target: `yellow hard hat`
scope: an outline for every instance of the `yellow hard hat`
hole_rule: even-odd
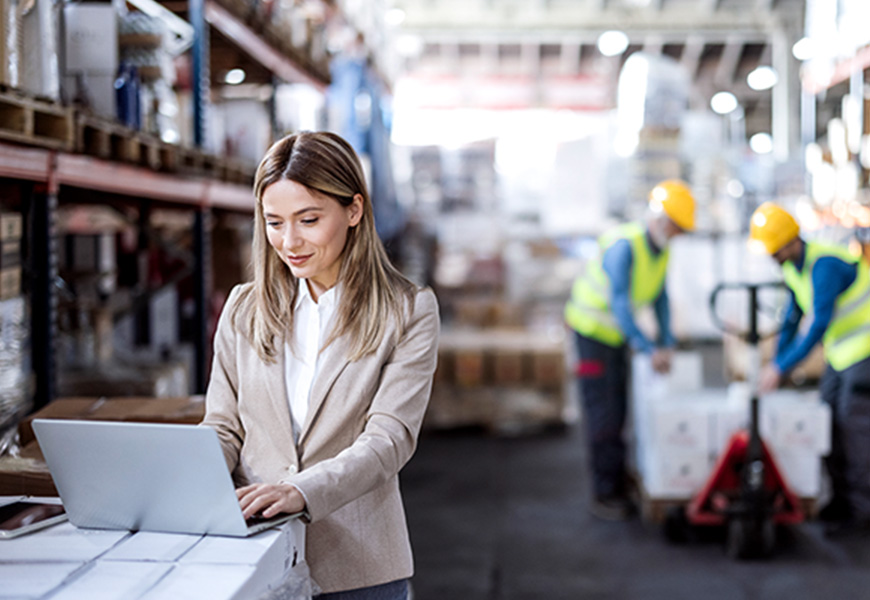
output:
[[[768,254],[773,255],[798,236],[800,231],[798,224],[791,214],[779,206],[771,202],[765,202],[756,209],[751,218],[750,227],[750,241],[758,242],[764,247]]]
[[[683,230],[690,231],[695,230],[695,200],[690,190],[685,182],[678,180],[668,180],[658,183],[651,191],[649,197],[650,204],[653,210],[663,210],[670,219]]]

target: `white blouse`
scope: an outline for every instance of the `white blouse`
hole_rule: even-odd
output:
[[[317,302],[312,298],[307,281],[300,279],[294,316],[294,327],[291,340],[285,343],[285,379],[294,437],[297,443],[308,413],[310,393],[318,367],[319,352],[330,330],[337,303],[337,285],[331,288],[321,295]]]

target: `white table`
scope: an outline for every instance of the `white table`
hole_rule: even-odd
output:
[[[305,527],[300,521],[295,520],[247,538],[160,533],[79,529],[67,522],[21,537],[0,541],[0,600],[77,600],[241,600],[268,599],[296,600],[310,597],[308,591],[310,583],[304,553]],[[0,497],[0,505],[19,499],[15,497]]]

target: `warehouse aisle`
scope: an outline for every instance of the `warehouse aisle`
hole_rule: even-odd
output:
[[[636,520],[625,523],[601,522],[586,512],[585,458],[580,427],[521,438],[499,438],[476,432],[423,435],[415,457],[403,472],[402,483],[418,570],[413,582],[414,600],[529,600],[533,599],[636,600],[816,600],[820,598],[866,598],[870,587],[870,538],[832,542],[823,537],[818,523],[806,524],[785,533],[773,558],[763,562],[738,563],[725,558],[721,542],[712,538],[684,546],[669,545],[655,527]]]

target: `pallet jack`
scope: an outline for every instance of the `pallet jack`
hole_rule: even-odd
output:
[[[726,554],[733,559],[747,559],[768,557],[774,550],[777,526],[803,522],[804,516],[797,497],[789,488],[759,430],[759,399],[756,391],[760,364],[758,345],[761,338],[758,327],[759,291],[764,288],[782,287],[782,283],[748,283],[720,284],[711,293],[710,306],[714,322],[723,331],[737,335],[749,343],[749,382],[751,393],[748,429],[734,432],[703,488],[686,506],[672,507],[665,516],[664,532],[667,539],[678,542],[686,541],[690,527],[724,526],[726,530]],[[749,309],[749,325],[747,331],[737,331],[725,324],[717,315],[716,304],[719,294],[728,289],[744,290],[748,293]]]

